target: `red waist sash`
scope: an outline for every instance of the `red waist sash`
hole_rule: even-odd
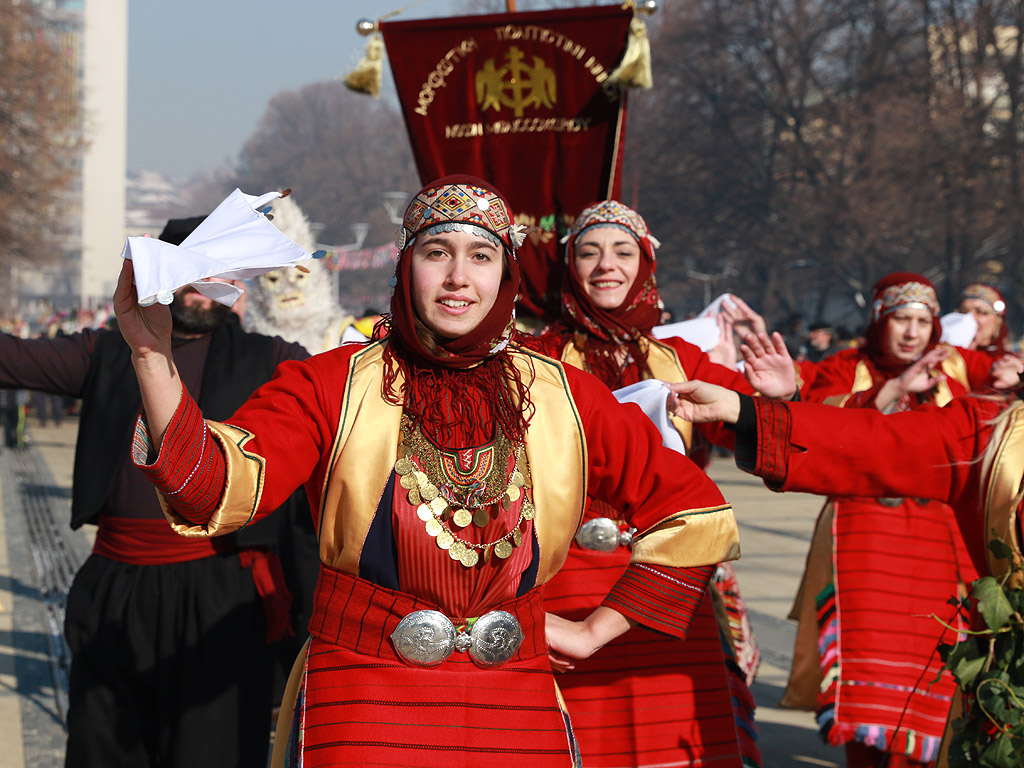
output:
[[[314,606],[309,625],[310,634],[326,642],[360,653],[402,663],[389,638],[400,621],[411,612],[419,610],[440,610],[436,604],[406,593],[378,586],[364,579],[322,565],[314,598]],[[542,589],[536,588],[524,595],[493,606],[489,610],[504,610],[516,616],[525,636],[520,648],[507,664],[512,665],[547,655],[545,635],[545,615],[542,599]],[[466,654],[455,652],[444,664],[468,660]],[[449,617],[456,626],[464,622],[466,617]]]
[[[100,514],[98,528],[93,548],[94,553],[113,560],[134,565],[159,565],[183,562],[208,557],[234,548],[226,542],[218,542],[215,538],[178,536],[165,519],[126,518]]]

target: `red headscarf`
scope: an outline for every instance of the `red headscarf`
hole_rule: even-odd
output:
[[[660,298],[655,277],[656,265],[654,250],[659,244],[650,234],[645,221],[637,212],[620,202],[609,200],[589,205],[576,219],[567,236],[566,261],[561,291],[562,309],[561,329],[557,325],[554,332],[574,332],[582,342],[587,367],[613,389],[622,386],[623,368],[619,361],[618,353],[623,350],[641,368],[641,378],[650,374],[645,355],[638,342],[660,321]],[[593,227],[618,227],[635,238],[640,247],[641,255],[638,273],[622,304],[615,309],[607,310],[597,307],[587,294],[575,268],[576,243],[580,236]]]
[[[514,305],[520,282],[520,270],[515,251],[522,241],[507,201],[492,185],[469,175],[451,175],[428,184],[414,197],[407,208],[398,237],[398,253],[390,316],[385,316],[375,335],[387,333],[389,342],[384,352],[385,368],[384,397],[421,420],[421,426],[430,437],[445,435],[453,429],[466,436],[489,432],[495,419],[509,438],[523,440],[531,411],[528,389],[506,351],[509,343],[516,337]],[[432,229],[474,231],[502,245],[506,269],[494,304],[480,324],[466,335],[453,339],[435,338],[436,351],[425,345],[417,331],[417,315],[413,304],[410,251],[418,234]],[[406,380],[401,395],[395,392],[396,364]]]
[[[934,285],[922,275],[909,272],[895,272],[884,277],[876,283],[872,291],[871,320],[866,333],[865,352],[875,365],[884,371],[896,374],[908,367],[909,363],[889,354],[885,341],[890,315],[901,308],[921,308],[929,310],[932,316],[932,332],[924,352],[929,351],[938,344],[941,336],[941,324],[939,316],[939,306]]]

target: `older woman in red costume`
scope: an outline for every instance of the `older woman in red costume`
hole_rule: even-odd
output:
[[[955,688],[951,674],[940,674],[942,664],[934,647],[956,636],[928,618],[933,612],[959,628],[964,620],[948,603],[975,576],[958,529],[936,501],[901,497],[870,497],[860,492],[855,497],[830,497],[819,518],[793,616],[800,620],[791,679],[781,702],[786,706],[817,709],[822,736],[832,745],[846,745],[848,766],[928,766],[935,761]],[[928,403],[942,405],[990,381],[991,359],[978,353],[943,346],[938,363],[943,373],[925,392],[910,389],[907,374],[913,363],[938,345],[941,332],[938,303],[933,285],[921,275],[901,272],[888,275],[874,286],[866,345],[859,349],[843,350],[818,364],[805,399],[845,408],[868,408],[892,414]]]
[[[572,715],[586,766],[716,765],[735,767],[760,763],[750,692],[733,659],[727,657],[716,616],[727,613],[719,592],[703,595],[685,642],[640,628],[625,635],[593,658],[578,663],[559,683]],[[699,348],[678,338],[656,339],[650,334],[660,317],[655,270],[655,241],[639,213],[616,201],[604,201],[587,207],[574,222],[566,241],[566,266],[562,289],[562,319],[541,340],[549,354],[575,366],[592,372],[612,390],[650,379],[673,382],[702,377],[750,393],[753,389],[739,372],[714,364]],[[553,614],[581,618],[602,602],[609,587],[621,578],[630,561],[629,536],[623,508],[591,499],[586,514],[587,521],[570,549],[566,565],[548,587],[545,604]],[[792,360],[782,353],[758,360],[747,369],[757,386],[771,395],[790,395],[795,389]],[[695,426],[679,419],[673,424],[691,455],[698,439],[731,447],[731,435],[719,425]],[[752,666],[756,647],[739,648]],[[727,621],[725,639],[734,643]],[[733,699],[742,705],[734,715]]]
[[[847,495],[857,493],[937,499],[951,506],[975,573],[1003,578],[1010,563],[988,545],[992,539],[1002,540],[1018,558],[1024,541],[1021,512],[1024,475],[1024,402],[1018,397],[993,395],[957,398],[943,408],[928,407],[887,416],[871,409],[841,410],[810,403],[781,404],[753,398],[696,380],[674,386],[676,400],[671,407],[680,417],[699,422],[708,420],[736,425],[736,465],[763,478],[767,486],[775,490]],[[928,389],[938,381],[933,368],[941,359],[941,349],[924,356],[907,374],[910,388]],[[927,578],[927,570],[913,575],[918,579]],[[1019,377],[1024,366],[1018,361],[1015,373]]]
[[[1008,328],[1005,318],[1007,306],[1004,298],[1000,291],[993,286],[982,283],[972,283],[965,288],[960,297],[957,312],[973,315],[979,327],[969,348],[987,353],[997,360],[1011,351],[1008,336]]]
[[[482,180],[461,176],[438,180],[415,195],[404,216],[391,310],[378,341],[345,346],[280,371],[225,423],[204,422],[191,396],[182,388],[169,351],[169,324],[163,307],[137,305],[127,261],[114,298],[121,330],[131,346],[145,411],[137,433],[136,458],[161,492],[168,517],[183,535],[210,536],[235,530],[272,509],[298,485],[304,484],[316,517],[322,561],[308,648],[293,672],[294,713],[281,719],[276,765],[567,766],[578,764],[576,744],[548,661],[583,658],[637,624],[681,635],[716,562],[738,556],[737,534],[730,507],[698,468],[662,446],[658,433],[636,407],[619,405],[598,380],[519,346],[512,311],[519,286],[518,235],[504,197]],[[541,588],[559,569],[582,517],[587,492],[625,510],[638,531],[628,571],[610,587],[606,601],[579,621],[546,621]]]

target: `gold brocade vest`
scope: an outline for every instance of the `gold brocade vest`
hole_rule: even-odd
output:
[[[854,382],[850,392],[846,394],[830,396],[824,399],[825,404],[843,407],[853,394],[871,389],[875,385],[871,371],[864,359],[857,361],[854,377]],[[965,389],[970,390],[970,385],[967,373],[966,363],[958,351],[950,346],[950,355],[940,364],[940,369],[948,378],[956,381],[963,385]],[[952,401],[953,396],[947,381],[941,381],[926,399],[940,408]]]
[[[1017,406],[1008,416],[1010,421],[998,444],[992,457],[991,470],[983,485],[983,541],[987,542],[992,537],[998,538],[1007,543],[1016,551],[1020,551],[1021,542],[1017,540],[1017,518],[1022,482],[1024,478],[1024,407]],[[1006,560],[996,558],[986,546],[986,554],[990,572],[993,576],[1002,577],[1007,571],[1009,564]],[[1017,588],[1021,586],[1018,573]]]
[[[646,359],[653,378],[669,383],[684,382],[688,380],[676,351],[671,347],[651,337],[642,337],[646,344]],[[570,340],[563,349],[561,356],[562,361],[582,370],[587,370],[583,352]],[[693,424],[670,414],[670,419],[681,437],[688,453],[691,449]]]
[[[333,446],[322,490],[319,511],[319,541],[321,562],[332,568],[358,576],[361,550],[395,464],[400,437],[401,407],[389,403],[382,398],[383,341],[368,346],[350,358]],[[582,519],[587,487],[587,453],[584,428],[559,362],[524,350],[515,350],[511,357],[530,388],[530,398],[535,409],[526,438],[526,451],[533,482],[534,524],[540,553],[537,585],[547,582],[561,566]],[[226,453],[229,501],[222,504],[205,526],[192,526],[165,505],[165,512],[177,531],[185,535],[217,535],[244,526],[257,506],[262,489],[263,458],[242,448],[250,434],[229,424],[207,423]],[[399,392],[403,382],[400,373],[393,386]]]

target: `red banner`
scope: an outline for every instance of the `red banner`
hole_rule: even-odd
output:
[[[632,12],[615,6],[380,23],[420,178],[424,184],[448,173],[469,173],[490,181],[508,197],[517,223],[528,225],[528,237],[519,255],[525,284],[520,308],[531,314],[556,318],[564,249],[558,241],[579,212],[590,203],[619,195],[625,116],[625,92],[607,78],[624,53]]]

